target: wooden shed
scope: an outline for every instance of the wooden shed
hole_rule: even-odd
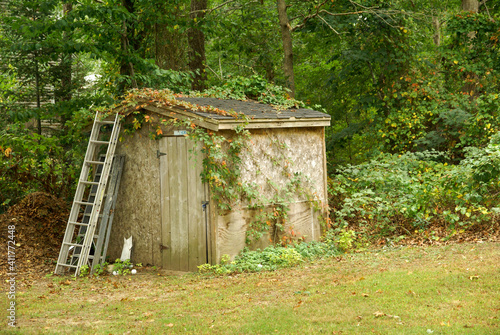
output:
[[[132,262],[160,266],[168,270],[196,271],[199,264],[218,263],[223,255],[233,258],[246,246],[255,249],[277,242],[286,243],[292,239],[316,240],[320,237],[322,225],[327,217],[327,202],[325,136],[324,128],[330,124],[330,116],[314,110],[299,108],[283,109],[252,101],[223,100],[212,98],[175,96],[155,91],[141,91],[115,110],[124,115],[125,128],[116,149],[116,154],[126,156],[109,244],[108,254],[111,261],[120,256],[124,238],[133,237]],[[211,164],[219,169],[207,171]]]

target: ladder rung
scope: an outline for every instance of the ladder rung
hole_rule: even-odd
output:
[[[101,120],[96,120],[96,123],[103,124],[113,124],[116,122],[112,121],[107,120],[109,121]]]
[[[87,161],[86,159],[85,163],[90,164],[102,165],[106,163],[103,161]]]
[[[65,245],[76,247],[83,247],[83,244],[72,243],[68,242],[63,242],[64,246]]]
[[[77,225],[84,226],[88,226],[88,223],[78,222],[68,221],[68,224]]]
[[[74,201],[75,204],[85,205],[89,205],[93,206],[95,204],[91,202],[78,201]]]
[[[111,142],[107,141],[93,140],[88,141],[95,144],[108,144]]]
[[[86,181],[80,180],[80,183],[88,185],[99,185],[99,182],[90,181]]]
[[[67,264],[57,263],[57,265],[62,266],[73,268],[76,268],[77,266],[78,265],[73,265]]]

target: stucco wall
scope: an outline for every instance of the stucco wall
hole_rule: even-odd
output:
[[[133,263],[156,264],[161,264],[159,249],[161,234],[159,163],[157,156],[158,142],[149,138],[149,129],[146,128],[136,132],[132,135],[122,135],[122,141],[117,144],[116,153],[125,155],[124,167],[114,217],[112,231],[108,251],[109,259],[113,261],[120,257],[123,244],[123,238],[133,237],[133,246],[132,259]]]
[[[295,128],[251,130],[251,142],[242,154],[241,174],[243,182],[257,184],[262,199],[272,199],[276,189],[283,189],[296,172],[302,175],[299,186],[317,201],[325,201],[324,141],[322,128],[318,127],[312,128]],[[217,251],[215,256],[219,260],[225,254],[234,257],[239,251],[245,247],[246,233],[255,217],[257,211],[246,208],[248,204],[244,203],[235,208],[233,212],[227,213],[220,212],[216,217],[217,235]],[[293,230],[297,237],[303,237],[306,241],[317,240],[320,236],[321,229],[319,218],[325,213],[320,213],[313,210],[306,195],[296,195],[289,206],[287,226],[285,230],[288,234]],[[265,235],[258,241],[253,242],[249,247],[253,249],[262,248],[270,244],[270,235]],[[225,131],[220,133],[226,137],[231,136],[231,132]],[[269,179],[273,182],[275,186],[270,186]]]

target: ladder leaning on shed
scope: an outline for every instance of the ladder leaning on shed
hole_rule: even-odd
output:
[[[102,266],[105,260],[115,204],[124,160],[124,156],[114,156],[115,150],[121,128],[120,117],[117,113],[115,119],[110,121],[104,120],[101,113],[97,112],[95,118],[70,214],[55,271],[56,275],[74,271],[75,276],[79,275],[81,270],[86,267],[89,272],[93,272],[98,264]],[[102,138],[107,136],[106,128],[111,127],[111,133],[108,139]]]

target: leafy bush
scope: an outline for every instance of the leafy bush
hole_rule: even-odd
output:
[[[264,103],[279,106],[285,109],[292,107],[304,107],[303,103],[294,99],[289,98],[287,90],[280,86],[269,83],[263,78],[256,75],[248,77],[236,77],[230,78],[221,86],[216,86],[199,93],[197,95],[225,99],[232,99],[239,100],[254,99]]]
[[[270,246],[262,250],[258,249],[253,252],[246,248],[231,262],[228,256],[224,255],[220,264],[213,265],[207,264],[199,265],[199,273],[210,273],[219,275],[248,272],[273,271],[282,268],[292,267],[305,261],[317,258],[330,256],[338,254],[336,247],[332,240],[322,242],[301,242],[289,247]]]
[[[28,194],[37,191],[42,191],[67,200],[73,195],[75,186],[73,181],[77,178],[81,165],[86,143],[70,136],[60,137],[52,137],[42,136],[25,129],[24,125],[19,123],[10,125],[0,131],[0,212],[24,197]]]
[[[467,148],[465,152],[466,158],[458,165],[449,165],[443,162],[443,156],[435,152],[411,153],[400,155],[382,154],[372,161],[356,166],[348,166],[338,170],[338,174],[328,181],[333,225],[340,230],[349,227],[365,229],[372,233],[384,235],[392,234],[398,229],[404,229],[408,233],[414,230],[424,230],[432,224],[441,224],[450,229],[464,228],[479,222],[491,221],[498,210],[500,186],[498,162],[500,164],[500,135],[496,134],[491,140],[489,145],[484,148]]]

